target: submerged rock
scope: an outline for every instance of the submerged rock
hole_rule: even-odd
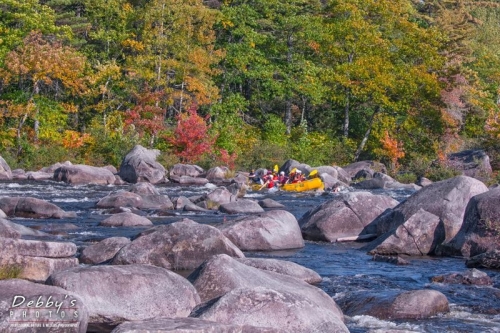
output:
[[[34,218],[54,218],[59,219],[76,217],[76,213],[72,212],[66,212],[57,206],[44,200],[30,197],[0,197],[0,209],[6,213],[9,217],[13,216],[17,217]]]
[[[445,295],[438,291],[425,289],[427,290],[417,290],[404,292],[392,291],[377,292],[371,291],[361,291],[349,293],[346,297],[338,300],[340,306],[346,315],[353,316],[366,315],[386,320],[411,319],[420,319],[429,318],[440,313],[445,313],[449,312],[449,303]]]

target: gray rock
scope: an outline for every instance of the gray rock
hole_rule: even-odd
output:
[[[259,201],[258,204],[263,208],[284,208],[286,207],[282,204],[274,200],[269,198],[265,198],[265,199]]]
[[[4,211],[7,216],[23,217],[28,218],[56,218],[56,219],[77,217],[75,212],[66,212],[57,206],[44,200],[30,197],[0,197],[0,209]]]
[[[20,270],[20,278],[38,282],[43,282],[54,272],[77,266],[79,261],[74,257],[77,249],[74,243],[51,242],[5,238],[0,238],[0,247],[2,251],[0,258],[0,266],[5,266],[18,267]]]
[[[58,162],[54,164],[47,167],[44,167],[39,170],[40,172],[49,173],[53,175],[56,170],[61,167],[66,166],[71,166],[73,165],[70,161],[66,161],[63,163]]]
[[[170,171],[170,178],[175,177],[187,176],[195,178],[198,177],[205,175],[204,169],[196,165],[182,164],[175,164],[171,170]]]
[[[202,319],[215,321],[227,324],[250,325],[261,327],[270,327],[284,332],[307,333],[316,333],[333,332],[337,333],[349,331],[340,318],[332,308],[327,308],[297,294],[286,290],[276,290],[264,287],[255,287],[251,288],[239,288],[229,291],[198,316]]]
[[[171,319],[164,318],[142,321],[126,322],[121,324],[110,333],[161,333],[165,332],[186,333],[285,333],[283,332],[269,328],[260,328],[252,326],[246,326],[225,324],[194,318],[173,318]]]
[[[302,173],[307,174],[310,172],[311,168],[309,165],[301,163],[295,160],[291,159],[288,159],[279,169],[280,172],[283,171],[288,175],[291,171],[291,170],[295,168],[302,171]]]
[[[53,274],[47,279],[47,284],[57,286],[79,295],[89,310],[89,328],[100,331],[105,331],[125,321],[133,321],[165,317],[168,318],[187,317],[200,300],[193,286],[184,278],[177,274],[163,268],[146,265],[103,266],[77,267]]]
[[[14,223],[3,218],[0,218],[0,237],[13,238],[19,238],[24,236],[33,237],[44,237],[49,235],[45,233],[19,224]]]
[[[421,187],[414,184],[404,184],[399,182],[395,180],[391,177],[383,173],[379,172],[375,172],[371,178],[362,181],[353,185],[353,187],[360,189],[408,189],[419,190]]]
[[[437,245],[442,243],[445,237],[444,225],[437,216],[422,209],[420,209],[406,221],[402,224],[391,230],[385,234],[380,236],[365,247],[369,254],[392,255],[402,254],[412,256],[420,256],[433,254]]]
[[[0,331],[4,333],[84,333],[87,331],[89,312],[87,307],[80,296],[58,287],[50,286],[18,279],[0,280]],[[56,320],[61,323],[60,327],[47,325],[52,322]],[[12,324],[12,320],[21,324],[26,321],[26,326],[16,326]],[[27,310],[26,306],[30,301],[34,301],[31,310]],[[43,306],[36,308],[37,302],[42,302]],[[27,313],[26,317],[22,316],[25,310]],[[39,318],[35,317],[38,310]],[[59,311],[57,305],[61,305]],[[67,327],[63,326],[66,323]]]
[[[480,285],[493,285],[493,280],[485,273],[474,268],[462,273],[453,273],[445,275],[437,276],[431,278],[432,282],[444,283],[453,284]]]
[[[135,193],[127,191],[118,191],[113,193],[112,193],[98,201],[97,205],[96,203],[97,208],[111,208],[128,207],[140,209],[153,209],[164,210],[173,209],[173,204],[169,198],[164,195],[157,195],[153,194],[149,195],[142,195]]]
[[[369,224],[379,215],[386,210],[395,207],[399,202],[386,195],[375,195],[368,192],[351,192],[349,193],[343,193],[307,212],[298,222],[302,229],[302,233],[305,239],[327,241],[331,242],[335,241],[339,238],[358,236],[364,229]]]
[[[346,297],[338,300],[338,302],[345,314],[351,316],[366,315],[386,320],[411,319],[420,319],[429,318],[440,313],[445,313],[449,312],[449,303],[445,295],[438,291],[426,289],[427,290],[417,290],[404,292],[394,291],[384,291],[383,293],[370,291],[365,291],[346,293]]]
[[[372,161],[360,161],[348,165],[341,168],[352,178],[361,170],[367,170],[367,171],[372,173],[379,172],[386,174],[387,170],[384,164],[378,162]]]
[[[448,243],[443,245],[439,250],[440,254],[459,255],[466,257],[472,257],[482,253],[496,250],[500,250],[500,187],[498,187],[472,197],[468,203],[465,211],[463,223],[459,231],[453,239]]]
[[[0,156],[0,180],[9,180],[13,178],[12,172],[11,169],[7,163],[3,158],[4,157]]]
[[[220,205],[219,210],[224,213],[233,214],[246,214],[263,213],[264,211],[262,207],[256,202],[252,200],[246,199],[239,199],[239,200],[232,202],[227,203]]]
[[[118,175],[125,181],[130,183],[147,182],[154,184],[165,182],[166,170],[161,164],[156,161],[156,159],[160,153],[160,151],[155,149],[147,149],[137,144],[131,151],[127,153],[120,166]]]
[[[181,176],[177,178],[171,176],[171,180],[177,182],[182,185],[195,185],[202,186],[209,183],[209,180],[205,178],[199,177],[183,176]]]
[[[226,175],[229,173],[229,169],[226,167],[215,167],[208,170],[205,177],[211,182],[218,181],[222,181],[226,179]]]
[[[375,254],[372,258],[373,261],[381,262],[385,262],[397,265],[407,265],[410,263],[409,262],[398,255],[397,256],[383,255]]]
[[[153,184],[146,182],[142,182],[140,183],[136,183],[131,186],[130,187],[128,191],[132,193],[139,194],[137,195],[143,196],[156,195],[160,195],[159,191],[156,188]]]
[[[96,265],[99,264],[104,263],[112,259],[118,252],[122,248],[126,245],[130,244],[131,242],[128,238],[124,237],[111,237],[103,240],[95,244],[86,247],[82,252],[80,258],[80,262],[87,264],[92,264]]]
[[[478,179],[482,181],[486,180],[490,177],[492,173],[492,169],[489,157],[484,150],[467,150],[447,155],[447,163],[448,167],[461,172],[464,175]]]
[[[28,171],[30,172],[26,172],[26,179],[31,180],[37,181],[50,180],[54,178],[54,174],[53,173],[49,173],[38,171]]]
[[[240,250],[253,251],[278,250],[300,248],[304,247],[304,243],[298,223],[295,217],[289,212],[282,210],[273,210],[257,215],[246,217],[217,226]]]
[[[219,255],[213,257],[197,269],[188,277],[193,283],[203,301],[213,300],[216,302],[195,314],[199,318],[223,323],[277,328],[282,329],[286,332],[348,332],[343,323],[343,317],[342,313],[333,300],[325,292],[298,279],[288,276],[258,269],[240,263],[226,255]]]
[[[135,214],[130,212],[122,212],[124,213],[115,214],[105,219],[99,223],[99,226],[112,227],[117,227],[121,226],[125,227],[140,226],[152,226],[153,224],[148,218],[141,216]]]
[[[97,184],[106,185],[115,183],[115,177],[113,173],[106,168],[96,167],[85,165],[73,165],[69,166],[62,166],[55,170],[53,174],[53,179],[57,181],[62,181],[71,184],[75,185],[90,184]]]
[[[273,259],[261,258],[243,258],[241,259],[236,259],[240,262],[246,265],[266,271],[269,271],[294,277],[303,281],[310,284],[316,284],[321,282],[322,280],[321,276],[313,270],[289,261]]]
[[[181,219],[183,220],[170,224],[157,226],[144,231],[135,239],[129,244],[122,248],[115,257],[112,263],[120,265],[129,264],[148,264],[176,270],[183,270],[194,269],[207,259],[216,254],[224,253],[236,257],[244,257],[243,253],[226,237],[218,229],[208,225],[200,224],[188,219]]]
[[[425,187],[431,185],[433,183],[430,179],[423,177],[419,177],[416,183],[416,185],[423,187]]]
[[[311,167],[309,171],[316,170],[318,175],[325,174],[327,174],[332,177],[338,179],[338,175],[339,173],[336,167],[330,166],[320,166],[318,167]]]
[[[382,235],[387,232],[405,222],[420,209],[422,209],[439,217],[444,224],[445,232],[445,242],[450,241],[457,233],[461,228],[467,204],[472,197],[476,195],[488,191],[487,187],[481,182],[475,179],[465,176],[459,176],[453,178],[434,183],[416,192],[406,200],[390,211],[380,215],[363,233]]]
[[[470,268],[476,267],[477,268],[500,269],[500,250],[492,250],[494,251],[489,251],[473,257],[469,258],[466,262],[466,266]]]

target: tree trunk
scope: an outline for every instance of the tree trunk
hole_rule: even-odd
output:
[[[350,114],[350,100],[351,96],[350,89],[346,87],[345,90],[346,96],[346,100],[344,110],[343,136],[345,140],[346,138],[347,140],[349,133],[349,124],[350,118],[349,120]],[[353,62],[354,54],[351,52],[348,56],[347,61],[349,65]]]
[[[374,111],[370,119],[369,123],[368,128],[358,148],[355,154],[355,161],[357,161],[361,153],[365,146],[371,132],[371,131],[374,121],[376,115],[379,111],[381,109],[377,106]]]
[[[292,106],[291,97],[287,96],[287,99],[285,105],[285,116],[286,134],[290,134],[291,133],[292,123]],[[294,37],[290,34],[287,39],[287,63],[289,64],[293,63],[292,62],[293,38]]]
[[[344,139],[347,139],[348,138],[349,130],[349,122],[350,102],[350,93],[348,89],[346,89],[346,101],[344,109],[344,116],[343,131],[343,135]]]

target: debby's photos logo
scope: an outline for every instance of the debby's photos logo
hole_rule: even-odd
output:
[[[41,295],[29,298],[21,295],[17,295],[13,297],[9,311],[9,325],[17,327],[77,327],[79,322],[79,311],[76,299],[69,295],[62,297],[58,296],[56,300],[51,296],[46,297]]]

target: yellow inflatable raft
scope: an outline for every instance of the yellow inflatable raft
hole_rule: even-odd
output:
[[[322,190],[324,189],[324,185],[320,178],[311,178],[313,179],[306,180],[299,183],[286,184],[281,187],[281,189],[287,191],[300,192],[314,190],[320,189]]]

